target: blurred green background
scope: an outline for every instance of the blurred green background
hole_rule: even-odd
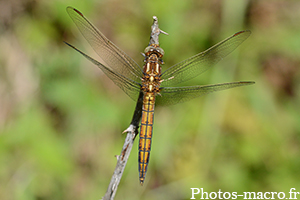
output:
[[[300,1],[268,0],[213,0],[209,1],[189,0],[180,1],[96,0],[83,1],[77,0],[58,1],[7,0],[0,2],[0,190],[0,199],[33,200],[60,200],[99,199],[104,195],[115,167],[116,161],[115,155],[119,155],[126,135],[120,133],[128,127],[136,104],[96,67],[62,42],[67,41],[97,59],[96,54],[81,35],[65,10],[67,6],[73,6],[79,10],[112,41],[141,65],[143,58],[140,54],[148,44],[153,14],[158,17],[161,30],[168,32],[170,36],[160,35],[160,45],[165,51],[165,69],[180,61],[204,50],[240,30],[250,29],[253,33],[237,50],[206,73],[190,81],[190,85],[210,84],[235,81],[256,81],[255,85],[237,88],[212,94],[184,103],[168,107],[156,107],[151,157],[144,187],[139,186],[138,171],[138,141],[136,140],[115,199],[191,199],[191,188],[203,188],[207,192],[216,192],[220,189],[224,192],[287,192],[293,187],[300,193],[300,67]]]

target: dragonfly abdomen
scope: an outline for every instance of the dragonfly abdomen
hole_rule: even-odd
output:
[[[145,93],[143,103],[142,110],[141,125],[140,129],[139,150],[139,176],[141,185],[143,184],[147,170],[148,165],[150,156],[151,144],[153,129],[154,112],[155,100],[155,95],[152,93]]]

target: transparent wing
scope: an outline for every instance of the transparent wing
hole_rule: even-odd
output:
[[[171,86],[191,79],[199,75],[208,69],[221,60],[235,49],[244,41],[250,36],[251,32],[248,30],[242,31],[237,33],[213,46],[205,51],[200,53],[181,62],[174,65],[168,69],[162,74],[161,79],[165,80],[161,84],[162,87]]]
[[[83,14],[74,8],[70,7],[67,7],[67,11],[69,15],[72,19],[82,34],[93,48],[96,52],[110,69],[115,72],[129,78],[130,79],[137,82],[140,82],[140,79],[143,75],[142,70],[138,64],[124,52],[115,45],[109,40],[90,22],[85,18]]]
[[[114,83],[119,87],[129,96],[135,101],[136,101],[137,97],[138,97],[141,86],[140,84],[128,78],[123,75],[113,71],[101,63],[87,55],[73,46],[67,43],[65,43],[80,53],[89,60],[98,66]]]
[[[192,99],[198,97],[217,91],[243,86],[254,84],[254,82],[230,82],[232,83],[227,83],[208,85],[198,86],[178,87],[169,87],[161,88],[161,92],[159,93],[162,95],[157,95],[156,98],[156,103],[159,105],[173,105],[175,104],[184,102]]]

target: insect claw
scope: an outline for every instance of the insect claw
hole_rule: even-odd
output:
[[[144,58],[144,62],[146,62],[147,56],[143,53],[141,51],[141,53]]]

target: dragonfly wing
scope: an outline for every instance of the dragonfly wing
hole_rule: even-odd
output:
[[[115,84],[119,87],[129,96],[135,101],[136,101],[137,97],[138,97],[141,86],[140,83],[134,81],[128,78],[123,75],[113,71],[112,70],[96,60],[87,55],[75,47],[67,43],[65,43],[80,53],[89,60],[99,67]]]
[[[160,84],[164,87],[172,85],[186,81],[191,79],[199,75],[221,60],[235,49],[244,41],[250,36],[251,32],[248,30],[242,31],[235,34],[222,41],[203,52],[202,52],[183,61],[174,65],[168,69],[162,74],[161,79],[165,80]]]
[[[95,51],[101,58],[109,68],[116,72],[137,82],[141,81],[139,80],[143,75],[142,70],[138,64],[124,52],[120,49],[103,35],[96,27],[92,25],[92,23],[88,21],[83,14],[74,8],[70,7],[67,7],[67,11],[70,16],[82,34],[93,48]]]
[[[198,97],[217,91],[219,91],[236,87],[254,84],[254,82],[233,82],[229,83],[226,83],[209,85],[197,86],[177,87],[169,87],[161,88],[161,92],[159,93],[162,95],[157,95],[156,98],[156,103],[159,105],[173,105],[175,104],[184,102],[192,99]]]

